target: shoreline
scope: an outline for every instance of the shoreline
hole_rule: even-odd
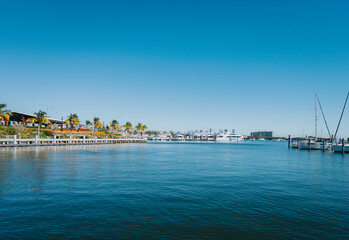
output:
[[[94,138],[96,139],[0,139],[0,148],[4,148],[9,147],[9,148],[16,147],[26,147],[49,146],[60,146],[81,145],[94,145],[111,144],[134,143],[147,143],[147,140],[143,139],[107,139],[109,138],[102,139],[98,139]]]

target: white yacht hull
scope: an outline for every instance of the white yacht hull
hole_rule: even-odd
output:
[[[218,142],[229,142],[227,143],[236,142],[240,142],[244,141],[244,137],[241,135],[233,133],[228,133],[226,129],[225,132],[221,134],[217,135],[216,134],[215,141]]]
[[[318,142],[314,141],[304,140],[299,142],[299,149],[308,150],[323,150],[324,147],[326,151],[327,150],[331,148],[331,144],[324,142],[326,143],[320,142],[322,141]],[[325,146],[322,145],[325,144]]]
[[[332,148],[334,152],[342,152],[342,145],[340,144],[336,145],[332,145]],[[345,144],[344,147],[344,152],[348,153],[349,151],[349,144]]]
[[[298,146],[297,142],[292,142],[291,147],[294,148],[298,148]]]
[[[230,139],[232,140],[228,139],[216,139],[216,142],[242,142],[245,140],[243,139]]]

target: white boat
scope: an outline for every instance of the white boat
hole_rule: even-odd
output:
[[[177,133],[173,136],[173,139],[171,140],[180,141],[185,141],[185,136],[183,134]]]
[[[299,142],[299,149],[308,150],[324,150],[322,149],[329,150],[331,148],[331,144],[329,143],[318,140],[315,140],[308,139],[300,141]]]
[[[292,148],[298,148],[298,146],[297,141],[293,141],[291,145]]]
[[[336,144],[332,145],[332,148],[334,152],[342,152],[342,144]],[[345,144],[344,147],[344,152],[348,153],[349,151],[349,144]]]
[[[215,136],[211,134],[208,134],[207,137],[207,141],[215,141]]]
[[[241,135],[233,133],[228,133],[226,129],[224,132],[224,133],[216,135],[216,142],[240,142],[244,141],[244,137]]]

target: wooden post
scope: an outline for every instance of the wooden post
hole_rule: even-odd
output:
[[[288,148],[290,148],[290,134],[288,137]]]
[[[309,138],[308,142],[309,146],[309,150],[311,150],[311,140]]]
[[[324,153],[325,151],[325,141],[324,140],[322,141],[323,145],[323,149],[322,149]]]
[[[346,153],[345,152],[344,143],[344,137],[342,140],[342,154]]]
[[[297,149],[299,149],[299,139],[297,139]]]

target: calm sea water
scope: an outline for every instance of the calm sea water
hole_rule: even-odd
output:
[[[349,239],[349,155],[293,150],[287,149],[287,142],[259,142],[235,144],[203,143],[158,143],[117,145],[6,149],[0,149],[0,239],[18,238],[23,239],[90,238],[101,239],[106,238],[158,239],[162,238],[177,239]]]

